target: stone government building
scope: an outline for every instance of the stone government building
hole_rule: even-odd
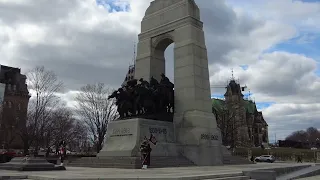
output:
[[[217,123],[222,132],[223,140],[223,144],[227,146],[248,147],[256,146],[260,146],[263,144],[268,144],[268,125],[263,117],[262,112],[258,111],[255,103],[251,100],[247,100],[243,98],[242,89],[238,83],[233,79],[232,79],[226,88],[227,90],[225,94],[225,100],[212,98],[212,112],[216,115]],[[121,86],[125,86],[126,82],[134,78],[135,65],[130,65],[124,81]]]
[[[26,76],[22,74],[20,69],[12,67],[1,65],[0,74],[0,83],[5,85],[5,90],[3,102],[2,107],[0,113],[0,149],[2,148],[23,149],[23,143],[18,133],[19,129],[25,127],[26,125],[27,112],[29,100],[30,97],[26,82]]]
[[[269,142],[268,137],[268,125],[263,116],[262,112],[257,110],[255,102],[251,100],[243,98],[242,89],[240,85],[232,78],[226,88],[226,93],[224,94],[225,100],[213,98],[212,101],[212,110],[216,117],[218,125],[221,131],[223,138],[223,144],[227,146],[245,147],[260,146]]]

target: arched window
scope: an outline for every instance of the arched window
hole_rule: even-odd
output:
[[[16,91],[16,85],[13,85],[13,91]]]
[[[10,101],[8,101],[8,107],[11,108],[12,108],[12,102]]]

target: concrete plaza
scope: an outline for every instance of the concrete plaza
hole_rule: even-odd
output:
[[[280,171],[286,171],[286,168],[290,168],[300,166],[305,166],[312,165],[312,163],[269,163],[257,163],[259,164],[239,165],[211,166],[195,167],[167,168],[162,168],[142,170],[138,169],[126,169],[104,168],[95,168],[73,167],[67,167],[67,171],[49,171],[27,172],[20,172],[14,171],[0,170],[0,179],[10,178],[13,179],[22,179],[53,180],[99,180],[103,179],[107,180],[112,179],[118,179],[116,180],[125,179],[127,180],[132,179],[155,179],[159,180],[164,179],[168,180],[181,179],[214,179],[216,178],[223,179],[226,177],[244,177],[243,171],[249,171],[259,169],[271,169],[284,168]]]

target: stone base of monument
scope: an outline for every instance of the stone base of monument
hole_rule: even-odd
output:
[[[194,166],[195,164],[193,161],[185,157],[182,152],[183,146],[176,144],[175,139],[174,126],[172,122],[159,121],[147,119],[136,118],[134,119],[121,120],[112,122],[108,125],[108,131],[104,148],[101,151],[96,158],[82,158],[72,162],[70,162],[69,166],[96,167],[106,167],[129,168],[141,168],[141,163],[139,147],[144,138],[149,138],[151,134],[155,137],[157,141],[156,145],[151,144],[152,151],[151,154],[151,167],[157,168],[162,167],[171,167]]]
[[[195,164],[179,154],[178,148],[175,142],[175,137],[173,123],[169,122],[138,118],[121,120],[111,122],[108,126],[108,133],[106,137],[105,146],[97,156],[96,158],[82,158],[69,163],[68,166],[97,167],[106,168],[104,167],[124,168],[141,168],[142,161],[140,157],[140,145],[144,138],[149,139],[151,134],[155,137],[157,141],[156,145],[150,143],[152,148],[151,157],[151,168],[169,167],[186,166],[192,166]]]
[[[63,166],[58,166],[48,162],[45,158],[37,157],[15,157],[17,158],[13,158],[10,162],[0,164],[0,169],[8,170],[27,171],[48,171],[61,170],[65,170],[67,169]]]
[[[193,111],[188,111],[181,114],[176,114],[174,120],[176,135],[177,144],[180,146],[179,151],[186,157],[199,166],[223,165],[222,157],[223,153],[221,148],[222,144],[221,137],[221,133],[216,124],[215,117],[213,113],[209,113],[201,111],[195,110],[191,110]]]
[[[99,158],[104,157],[140,157],[140,152],[139,148],[144,138],[150,139],[151,134],[156,137],[157,142],[155,146],[151,143],[152,153],[151,151],[152,156],[158,156],[162,157],[169,156],[173,157],[178,156],[178,150],[175,141],[174,127],[172,122],[168,122],[152,120],[148,119],[136,118],[132,119],[116,121],[109,123],[108,128],[108,133],[106,137],[105,145],[98,155]]]
[[[223,164],[223,155],[227,153],[222,153],[221,143],[219,135],[213,135],[209,133],[219,131],[216,129],[208,129],[209,126],[202,128],[193,128],[194,126],[185,129],[186,131],[179,135],[186,142],[193,142],[195,145],[185,145],[176,143],[176,135],[174,131],[174,124],[170,122],[159,121],[147,119],[136,118],[134,119],[120,120],[109,123],[108,128],[108,133],[106,137],[105,145],[97,157],[84,158],[78,159],[69,163],[68,166],[89,167],[99,167],[104,168],[108,167],[121,168],[141,168],[141,163],[139,147],[144,138],[149,138],[151,134],[155,137],[157,141],[156,145],[151,144],[152,151],[151,154],[151,167],[155,168],[166,167],[172,167],[193,166],[197,165],[201,166],[210,165],[219,165]],[[201,124],[200,118],[196,117]]]

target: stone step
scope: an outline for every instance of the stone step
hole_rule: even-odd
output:
[[[113,165],[111,164],[107,165],[91,164],[74,164],[76,165],[72,165],[72,167],[83,167],[98,168],[115,168],[130,169],[139,169],[141,168],[139,165],[139,167],[132,165],[122,165],[124,164],[117,165]]]
[[[76,167],[91,167],[108,168],[141,168],[142,165],[140,164],[128,164],[110,163],[109,164],[103,163],[94,163],[90,164],[86,163],[75,163],[67,166]],[[188,167],[192,165],[188,164],[172,164],[164,163],[162,164],[154,163],[152,164],[151,164],[150,168],[156,168],[173,167]]]
[[[113,162],[124,163],[137,162],[135,161],[103,161],[105,160],[99,161],[100,160],[92,161],[81,160],[77,161],[72,161],[69,163],[75,163],[82,162],[86,163],[90,162],[95,163],[108,163]],[[155,162],[162,163],[160,162],[169,163],[177,163],[175,162],[182,163],[186,163],[190,164],[190,162],[186,160],[163,160],[151,159],[151,162]],[[142,160],[136,160],[140,162]]]
[[[237,164],[252,164],[254,163],[245,158],[237,156],[224,156],[223,159],[223,163],[226,164],[232,164],[236,165]]]
[[[277,180],[285,180],[296,179],[300,178],[309,177],[313,176],[320,175],[320,166],[318,165],[313,166],[307,167],[296,171],[290,172],[292,173],[285,174],[281,176],[277,177]]]
[[[141,168],[141,161],[140,157],[107,157],[105,158],[83,158],[72,161],[68,163],[68,166],[83,167],[92,167],[105,168],[109,167],[120,168]],[[173,167],[177,167],[194,166],[192,162],[187,159],[183,157],[151,157],[151,168]]]
[[[152,162],[150,163],[154,166],[173,166],[171,165],[180,166],[190,166],[190,164],[184,163],[177,163],[173,164],[163,163],[159,164],[161,163],[154,163],[156,162],[152,163]],[[120,165],[131,166],[134,164],[130,164],[116,163],[90,163],[92,164],[102,166],[104,165],[109,166],[115,166]],[[74,163],[72,164],[67,166],[79,166],[90,165],[87,163]],[[139,163],[138,165],[140,165]]]
[[[160,162],[152,161],[149,163],[157,166],[164,166],[166,165],[170,167],[187,166],[194,166],[194,164],[187,163],[175,162],[170,163],[166,162]],[[77,163],[66,164],[69,166],[81,165],[92,164],[97,164],[102,166],[103,165],[122,165],[120,164],[127,165],[131,165],[135,164],[139,165],[143,163],[142,162],[134,163],[121,163],[115,162],[111,163],[113,162],[107,163],[93,163],[79,162],[75,162]]]
[[[205,179],[208,180],[248,180],[251,178],[247,176],[233,176],[231,177],[224,177],[209,179]]]
[[[3,178],[3,180],[7,179],[14,180],[19,180],[17,179],[22,180],[28,180],[28,177],[26,175],[22,175],[18,176],[20,175],[6,176],[1,176],[0,174],[0,180],[2,180]]]
[[[252,164],[254,163],[250,161],[246,158],[238,156],[233,156],[231,152],[224,146],[222,146],[223,158],[223,164],[231,165],[248,164]]]

